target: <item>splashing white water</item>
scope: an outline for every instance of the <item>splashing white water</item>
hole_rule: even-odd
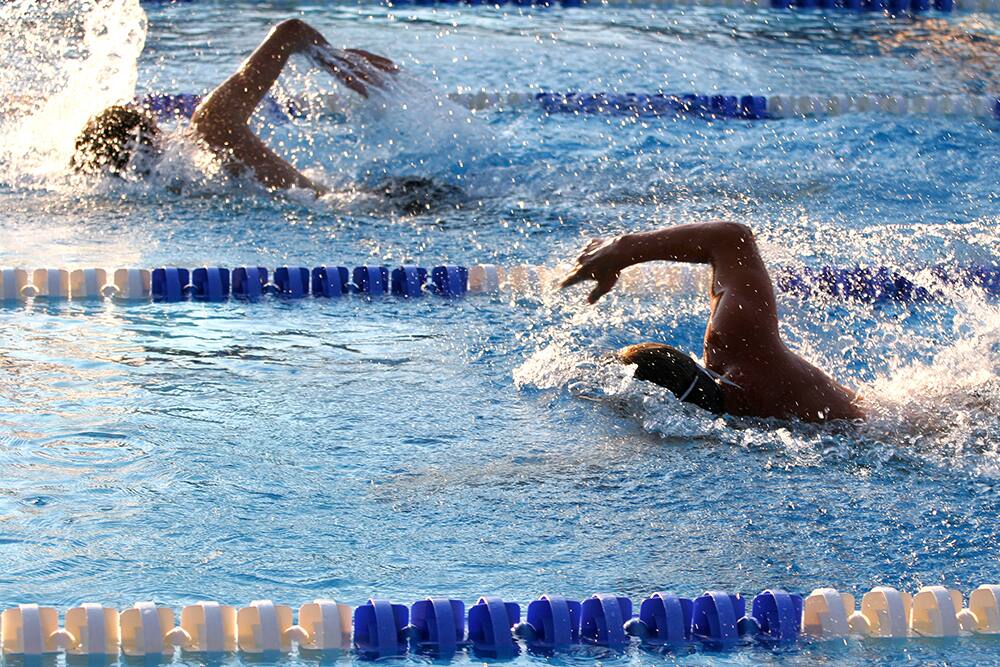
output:
[[[961,310],[953,323],[954,342],[936,352],[932,361],[901,364],[892,372],[875,380],[863,389],[869,406],[868,434],[881,440],[900,441],[916,449],[935,452],[952,459],[963,459],[980,472],[1000,475],[1000,310],[974,293],[957,302]]]
[[[305,100],[313,117],[321,117],[325,111],[341,117],[351,131],[346,144],[326,146],[323,134],[329,133],[329,126],[312,124],[309,142],[313,160],[333,162],[328,167],[341,173],[328,174],[327,182],[341,180],[337,177],[349,173],[351,181],[373,185],[390,176],[438,177],[458,181],[464,180],[470,171],[497,153],[498,139],[465,108],[454,103],[433,85],[409,73],[404,66],[392,74],[371,67],[361,68],[379,80],[379,85],[368,85],[366,98],[335,82],[331,88],[328,61],[335,60],[342,51],[324,47],[316,47],[304,59],[306,66],[291,60],[273,92],[281,105],[294,101],[300,103]]]
[[[71,157],[75,138],[88,119],[110,105],[130,101],[134,96],[137,77],[137,61],[146,39],[146,17],[137,0],[61,0],[53,2],[16,0],[0,5],[0,51],[5,55],[0,71],[0,152],[0,181],[31,186],[55,173],[63,173]]]
[[[168,123],[164,130],[162,160],[146,169],[145,183],[111,182],[67,174],[75,139],[87,120],[109,106],[134,100],[138,60],[146,39],[146,17],[137,0],[63,0],[51,3],[18,0],[0,5],[0,46],[6,55],[0,73],[0,183],[27,188],[68,186],[69,190],[96,192],[133,188],[191,192],[225,190],[233,186],[221,174],[218,163],[193,137]],[[334,90],[351,138],[346,145],[330,135],[330,124],[311,121],[280,128],[263,112],[256,115],[256,129],[310,177],[349,194],[356,184],[376,185],[386,177],[412,175],[462,181],[465,172],[494,145],[468,112],[404,71],[385,77],[387,85],[371,88],[367,100],[341,86],[311,57],[309,66],[302,69],[291,63],[274,91],[279,103],[314,92],[329,95]],[[326,199],[339,208],[352,201],[351,196]],[[285,134],[298,135],[291,141],[282,140]],[[253,187],[250,183],[240,182],[237,188]]]
[[[491,155],[495,137],[491,137],[484,127],[475,122],[471,113],[453,102],[421,80],[401,72],[395,76],[391,88],[373,91],[370,102],[359,108],[363,114],[358,118],[364,144],[368,147],[366,171],[377,176],[385,174],[421,176],[451,174],[461,177],[485,157]]]

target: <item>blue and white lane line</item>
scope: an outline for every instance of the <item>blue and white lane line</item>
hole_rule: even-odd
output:
[[[952,638],[977,635],[979,642],[1000,634],[1000,586],[983,584],[966,596],[943,586],[923,586],[914,595],[881,585],[863,594],[859,610],[852,594],[821,587],[804,596],[772,587],[751,598],[715,589],[689,599],[663,590],[644,599],[636,611],[631,598],[602,592],[581,600],[546,594],[528,603],[523,620],[521,603],[494,596],[481,596],[469,609],[461,599],[428,597],[407,605],[376,596],[356,607],[331,599],[318,599],[300,606],[296,618],[292,607],[262,599],[240,608],[208,600],[181,608],[178,624],[174,609],[142,601],[125,610],[90,602],[67,610],[61,625],[57,608],[25,603],[2,611],[2,654],[32,659],[59,653],[105,659],[122,655],[169,662],[178,649],[181,653],[272,655],[306,651],[352,652],[363,659],[401,657],[411,653],[447,661],[468,651],[477,658],[512,658],[524,650],[549,654],[572,652],[579,661],[582,646],[596,646],[624,653],[634,642],[647,648],[703,645],[714,650],[764,645],[791,645],[802,639],[813,641],[871,638],[890,639]]]
[[[535,110],[548,114],[592,115],[647,117],[697,117],[714,119],[749,120],[826,117],[857,113],[896,116],[964,117],[978,119],[1000,119],[1000,96],[980,95],[845,94],[827,95],[798,94],[742,95],[681,93],[535,92],[504,92],[480,90],[455,92],[447,95],[447,99],[474,112],[489,111]],[[272,98],[265,98],[261,112],[274,122],[285,122],[295,118],[345,113],[350,101],[342,95],[332,93],[299,96],[280,103]],[[148,94],[137,101],[162,118],[190,117],[200,100],[199,94]]]
[[[503,267],[485,263],[472,266],[442,265],[429,268],[413,265],[391,267],[382,265],[347,266],[327,264],[318,266],[283,266],[272,269],[260,266],[182,268],[178,267],[102,269],[24,268],[0,269],[0,303],[19,303],[30,299],[71,300],[103,299],[177,302],[189,300],[219,302],[234,298],[258,298],[271,295],[286,298],[394,295],[413,299],[429,294],[458,298],[467,294],[503,293],[540,296],[552,292],[565,269],[526,265]],[[931,267],[910,277],[888,267],[777,267],[773,276],[778,291],[806,299],[835,299],[869,303],[925,303],[947,301],[949,289],[978,289],[988,297],[1000,297],[1000,266],[979,265],[960,267]],[[635,294],[668,295],[703,294],[709,288],[710,272],[702,266],[651,264],[632,267],[622,273],[617,290]]]

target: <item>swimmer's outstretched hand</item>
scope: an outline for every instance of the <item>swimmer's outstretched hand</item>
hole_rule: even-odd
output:
[[[350,89],[367,98],[369,87],[384,88],[386,84],[386,74],[393,74],[398,71],[398,66],[387,58],[359,49],[335,49],[327,43],[311,45],[308,52],[314,63],[326,70]]]
[[[589,280],[595,280],[597,284],[588,296],[588,303],[593,304],[612,289],[617,282],[624,266],[622,261],[621,242],[622,236],[612,238],[598,238],[592,239],[577,258],[575,266],[563,279],[560,284],[561,289]]]

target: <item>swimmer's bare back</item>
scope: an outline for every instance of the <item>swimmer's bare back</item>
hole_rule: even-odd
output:
[[[248,122],[256,107],[274,84],[291,55],[298,53],[310,54],[316,63],[357,94],[367,98],[370,86],[382,86],[385,74],[397,71],[396,65],[388,59],[358,49],[334,50],[320,33],[300,19],[290,19],[277,24],[237,71],[208,95],[197,107],[192,118],[192,126],[199,137],[230,163],[250,169],[258,181],[270,188],[285,189],[293,187],[308,188],[321,195],[326,189],[303,175],[292,165],[277,155],[251,131]]]
[[[788,349],[780,337],[774,289],[751,230],[744,225],[727,221],[675,226],[659,230],[625,235],[610,239],[595,239],[585,248],[571,271],[561,283],[564,288],[590,279],[597,282],[588,299],[591,305],[613,288],[622,270],[634,264],[650,261],[669,261],[710,264],[713,272],[710,290],[711,311],[704,342],[704,356],[707,367],[739,387],[723,383],[725,411],[737,415],[801,419],[807,421],[864,418],[856,394],[836,382],[821,370]]]

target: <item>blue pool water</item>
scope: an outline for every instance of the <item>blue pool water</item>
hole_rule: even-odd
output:
[[[698,352],[708,306],[704,297],[616,294],[588,309],[580,292],[406,302],[395,299],[204,304],[39,303],[0,307],[0,606],[34,601],[64,608],[86,600],[126,607],[143,598],[178,607],[205,598],[240,604],[264,597],[295,605],[322,596],[361,605],[372,594],[407,603],[431,594],[473,600],[487,592],[524,602],[546,592],[578,597],[609,590],[640,600],[655,589],[695,595],[706,589],[808,591],[827,584],[859,595],[876,585],[972,587],[1000,581],[1000,307],[973,291],[951,289],[945,303],[871,305],[783,296],[779,305],[789,344],[867,396],[874,416],[866,425],[821,427],[713,418],[598,363],[601,352],[638,340],[662,340]],[[147,34],[139,5],[121,0],[41,9],[23,1],[0,5],[0,96],[0,265],[35,267],[364,263],[559,263],[570,259],[587,237],[714,217],[752,225],[770,262],[787,266],[886,265],[913,276],[932,264],[1000,263],[997,123],[965,118],[865,115],[759,122],[541,115],[535,109],[471,114],[438,99],[456,89],[797,93],[1000,93],[1000,24],[994,16],[962,14],[914,19],[702,8],[579,9],[382,7],[316,2],[208,2],[146,7]],[[394,99],[352,103],[345,114],[258,125],[268,140],[336,193],[317,202],[299,193],[274,196],[224,176],[177,131],[174,146],[147,182],[85,182],[65,172],[66,147],[93,107],[136,92],[205,92],[230,72],[276,21],[291,16],[306,18],[335,42],[386,54],[404,65],[403,89]],[[1000,663],[1000,640],[965,637],[955,641],[805,643],[789,649],[602,656],[611,663]],[[365,188],[399,174],[427,176],[462,187],[465,197],[421,215],[403,214]],[[335,90],[301,63],[283,78],[279,96]]]

